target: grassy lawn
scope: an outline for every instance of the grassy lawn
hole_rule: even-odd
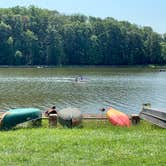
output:
[[[93,166],[120,165],[125,166],[130,165],[135,166],[140,165],[138,166],[147,165],[152,166],[157,165],[161,166],[166,164],[166,130],[157,127],[142,121],[140,125],[129,127],[131,128],[123,128],[112,126],[106,121],[94,121],[89,122],[85,121],[83,124],[83,128],[77,129],[64,129],[60,127],[55,129],[45,127],[48,125],[44,124],[46,126],[41,128],[26,128],[18,129],[10,131],[6,131],[0,132],[0,165],[13,165],[11,166],[19,165],[42,166],[49,165],[47,166],[64,165],[71,166],[76,165]]]

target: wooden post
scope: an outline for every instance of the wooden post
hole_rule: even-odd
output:
[[[140,123],[140,119],[139,115],[135,114],[132,114],[131,117],[131,121],[133,125],[136,125]]]
[[[49,114],[49,127],[56,127],[57,125],[57,114]]]

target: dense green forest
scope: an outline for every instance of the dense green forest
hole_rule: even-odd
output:
[[[0,9],[0,65],[121,65],[164,64],[166,63],[166,34],[161,35],[153,31],[151,27],[141,27],[126,21],[118,21],[110,17],[103,19],[89,16],[89,17],[80,14],[70,15],[65,15],[58,12],[45,9],[41,9],[33,6],[26,8],[17,6],[12,8],[4,9]]]

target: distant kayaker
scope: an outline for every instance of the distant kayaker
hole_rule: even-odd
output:
[[[80,83],[78,82],[83,82],[84,80],[83,76],[81,75],[75,78],[75,82]]]
[[[75,82],[78,82],[79,80],[79,78],[77,76],[75,79]]]
[[[47,116],[47,117],[51,114],[57,114],[56,106],[53,106],[53,107],[49,109],[45,112],[45,116]]]
[[[83,76],[81,74],[80,78],[81,82],[83,80]]]

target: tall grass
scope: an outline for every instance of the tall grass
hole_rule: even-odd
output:
[[[0,165],[17,165],[42,166],[49,165],[47,166],[64,165],[71,166],[75,165],[94,166],[121,165],[123,166],[128,165],[136,166],[149,165],[149,166],[154,165],[164,166],[166,162],[166,130],[151,125],[147,123],[143,122],[139,125],[128,128],[123,128],[112,126],[106,121],[85,121],[82,128],[70,129],[64,129],[60,127],[56,128],[47,128],[47,123],[43,123],[45,127],[39,128],[19,128],[15,130],[9,131],[0,132]]]

